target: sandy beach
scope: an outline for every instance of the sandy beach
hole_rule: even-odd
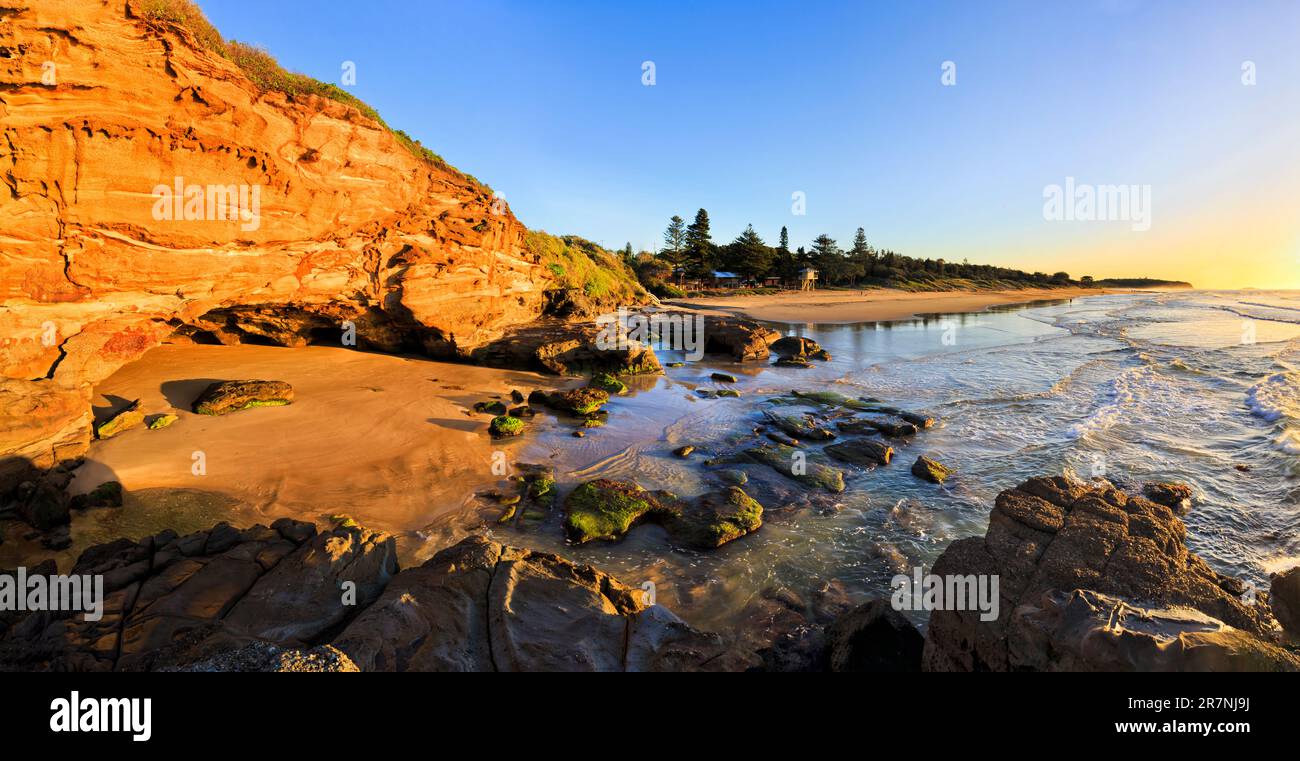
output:
[[[96,417],[105,416],[107,407],[138,398],[146,414],[172,413],[180,418],[164,430],[133,429],[111,439],[94,442],[70,490],[82,493],[107,480],[119,480],[129,492],[155,488],[182,488],[218,492],[239,500],[249,519],[268,520],[285,515],[315,521],[334,513],[346,513],[371,528],[398,532],[421,527],[440,514],[463,505],[478,487],[499,481],[491,470],[493,452],[512,450],[514,442],[493,442],[486,432],[490,416],[472,412],[473,403],[498,397],[510,405],[509,392],[554,385],[540,375],[323,347],[291,349],[255,346],[163,345],[118,372],[96,387]],[[297,399],[290,406],[247,410],[215,418],[191,413],[193,398],[214,380],[253,379],[283,380],[293,385]],[[207,474],[193,474],[194,452],[203,452]]]
[[[994,306],[1124,292],[1111,289],[1089,288],[1055,288],[1018,290],[913,292],[889,289],[793,291],[772,295],[745,295],[671,300],[668,304],[698,311],[742,315],[752,319],[797,323],[839,323],[904,320],[920,314],[980,312]]]

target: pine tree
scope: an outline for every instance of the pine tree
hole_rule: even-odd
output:
[[[729,259],[728,266],[735,272],[743,277],[753,279],[763,276],[771,264],[774,253],[754,230],[750,223],[728,248]]]
[[[709,217],[707,211],[702,208],[697,211],[694,221],[686,228],[684,251],[684,261],[689,273],[696,277],[706,277],[710,275],[714,266],[715,254],[715,246],[711,238]]]
[[[675,215],[670,219],[670,223],[664,234],[664,249],[661,253],[664,258],[675,264],[681,264],[685,246],[686,236],[684,220],[679,216]]]

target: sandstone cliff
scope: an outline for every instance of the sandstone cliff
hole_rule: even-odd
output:
[[[347,320],[355,324],[357,347],[457,358],[546,313],[559,288],[572,288],[526,239],[528,232],[493,191],[413,147],[356,105],[316,95],[287,94],[256,82],[222,51],[216,31],[158,17],[159,0],[0,0],[0,221],[0,471],[0,491],[31,469],[77,457],[89,444],[91,386],[171,335],[226,343],[250,340],[290,345],[316,340],[338,341]],[[178,203],[166,203],[162,187],[180,189]]]

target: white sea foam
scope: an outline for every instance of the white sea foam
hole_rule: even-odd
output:
[[[1149,365],[1126,370],[1118,375],[1108,383],[1107,400],[1088,417],[1068,429],[1066,435],[1072,439],[1078,439],[1088,435],[1109,429],[1121,418],[1126,409],[1136,404],[1146,390],[1159,381],[1155,372]]]
[[[1265,421],[1279,424],[1280,429],[1275,440],[1277,448],[1290,454],[1300,454],[1300,372],[1285,372],[1272,375],[1247,390],[1246,402],[1253,414]]]

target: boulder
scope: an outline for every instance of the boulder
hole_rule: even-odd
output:
[[[698,549],[712,549],[757,530],[762,524],[763,507],[737,486],[729,486],[717,492],[710,492],[691,500],[683,500],[668,492],[646,490],[635,483],[599,479],[578,485],[565,502],[565,532],[570,541],[580,544],[595,540],[612,541],[622,539],[634,526],[644,522],[659,523],[665,527],[673,541]]]
[[[282,406],[291,404],[294,397],[292,386],[284,381],[242,380],[240,381],[224,381],[211,384],[193,403],[193,411],[198,414],[217,416],[252,408]]]
[[[34,528],[45,531],[69,524],[72,499],[67,493],[64,485],[57,480],[46,476],[34,482],[25,482],[18,488],[17,512],[19,517]]]
[[[117,412],[102,422],[96,425],[95,430],[96,437],[100,439],[108,439],[125,431],[139,426],[144,423],[145,415],[141,409],[139,400],[135,400],[123,410]]]
[[[783,367],[795,367],[807,369],[813,367],[812,363],[801,357],[795,356],[781,355],[774,364]]]
[[[888,464],[894,453],[894,448],[877,440],[865,438],[855,438],[836,444],[828,445],[825,449],[826,454],[838,460],[865,467]]]
[[[528,400],[530,404],[542,404],[556,410],[580,416],[587,416],[597,413],[609,400],[609,393],[604,390],[588,387],[559,392],[549,393],[538,391],[533,391]]]
[[[1190,511],[1193,494],[1192,487],[1184,483],[1168,482],[1151,482],[1143,485],[1142,492],[1147,499],[1170,508],[1180,514],[1185,514]]]
[[[72,497],[71,506],[78,509],[113,507],[122,507],[124,497],[122,483],[115,481],[110,481],[101,484],[89,492]]]
[[[706,316],[704,324],[705,351],[709,353],[718,353],[729,354],[735,361],[750,361],[767,359],[770,355],[769,345],[781,336],[779,332],[751,321],[730,317]]]
[[[949,468],[921,454],[913,464],[910,472],[917,477],[932,483],[941,484],[954,472]]]
[[[1295,637],[1300,637],[1300,565],[1284,572],[1273,574],[1270,587],[1269,602],[1276,618],[1286,632]]]
[[[893,608],[888,599],[876,599],[838,618],[826,631],[827,665],[831,672],[920,672],[925,639],[909,620]]]
[[[628,388],[625,384],[610,373],[598,373],[592,376],[589,386],[608,392],[610,394],[623,394],[627,392]]]
[[[835,424],[839,430],[848,433],[878,433],[891,438],[899,438],[911,436],[918,433],[918,427],[914,424],[898,418],[883,416],[872,416],[840,421]]]
[[[764,411],[764,417],[769,423],[795,439],[813,441],[825,441],[835,438],[835,433],[819,425],[814,421],[804,416],[783,415],[770,411]]]
[[[1006,635],[1009,660],[1019,670],[1086,672],[1300,672],[1300,657],[1259,637],[1230,626],[1199,611],[1182,607],[1146,608],[1117,597],[1084,590],[1046,590],[1038,600],[1017,606],[1009,618]]]
[[[492,438],[497,439],[515,437],[523,434],[525,427],[524,422],[518,418],[510,416],[502,415],[493,418],[489,426],[489,432]]]
[[[1012,645],[1012,627],[1026,625],[1016,612],[1024,605],[1044,610],[1044,593],[1083,590],[1123,600],[1132,607],[1153,611],[1188,608],[1259,640],[1267,640],[1274,626],[1265,605],[1244,603],[1232,590],[1240,590],[1240,582],[1217,573],[1185,546],[1186,526],[1169,508],[1139,496],[1130,496],[1106,482],[1083,483],[1063,477],[1033,478],[998,495],[985,536],[953,541],[931,568],[935,576],[982,574],[999,579],[998,617],[982,622],[979,610],[934,610],[927,629],[924,659],[925,669],[946,671],[1041,669],[1050,665],[1052,654]]]
[[[179,419],[177,415],[173,414],[159,414],[150,419],[147,423],[148,430],[160,430],[168,427],[174,423]]]
[[[718,372],[713,372],[710,377],[713,380],[717,382],[728,383],[736,383],[737,379],[734,375]]]
[[[842,471],[814,461],[803,451],[787,446],[779,445],[775,446],[762,445],[744,450],[740,456],[751,461],[766,465],[784,475],[808,486],[822,488],[829,492],[840,493],[845,489]]]
[[[555,555],[505,546],[473,535],[419,566],[399,573],[379,600],[354,619],[332,642],[364,671],[670,671],[726,668],[725,650],[718,637],[692,629],[662,606],[648,605],[645,594],[590,566],[576,564]]]

